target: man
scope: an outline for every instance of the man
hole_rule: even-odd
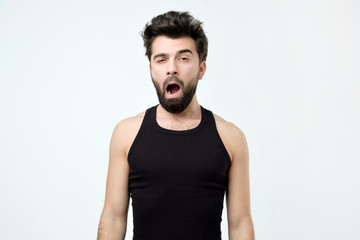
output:
[[[122,121],[115,127],[110,146],[110,154],[105,203],[98,230],[98,240],[113,239],[125,239],[129,198],[132,197],[134,233],[133,240],[221,240],[220,226],[224,195],[226,193],[229,240],[247,240],[254,239],[254,231],[250,212],[248,150],[244,135],[237,127],[200,106],[196,97],[197,82],[202,79],[205,73],[208,41],[200,22],[185,12],[171,11],[153,18],[146,26],[142,34],[150,64],[150,72],[160,103],[140,114]]]

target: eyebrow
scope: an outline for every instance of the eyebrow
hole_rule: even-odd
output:
[[[184,53],[189,53],[193,55],[193,52],[189,49],[184,49],[177,51],[176,55]],[[152,58],[155,59],[159,57],[164,57],[169,55],[164,53],[158,53],[160,54],[157,54]]]
[[[184,53],[188,53],[187,52],[192,54],[193,55],[192,51],[189,49],[182,49],[184,50],[180,50],[176,53],[179,54]]]

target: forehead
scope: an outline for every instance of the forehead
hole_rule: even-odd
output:
[[[170,38],[169,38],[165,36],[159,36],[154,39],[154,40],[152,44],[152,56],[156,55],[157,54],[162,54],[162,53],[170,55],[175,54],[180,50],[188,49],[192,51],[194,55],[197,55],[196,46],[195,41],[190,37]]]

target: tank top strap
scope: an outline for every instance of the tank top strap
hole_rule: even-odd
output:
[[[153,125],[156,114],[156,109],[157,105],[147,109],[145,112],[144,117],[139,130],[129,150],[128,155],[128,161],[130,161],[132,155],[135,147],[139,141],[143,134],[146,129],[150,129],[151,125]]]
[[[158,105],[155,105],[155,106],[148,108],[146,111],[143,122],[144,125],[153,125],[156,121],[156,110]]]
[[[214,115],[211,111],[204,108],[202,108],[204,113],[205,116],[206,114],[206,125],[205,129],[206,129],[211,132],[219,144],[219,146],[222,150],[227,159],[229,167],[230,167],[231,163],[230,156],[221,138],[217,128],[215,119]]]
[[[213,128],[215,125],[215,120],[212,112],[211,111],[206,109],[201,106],[203,119],[205,123],[205,124],[209,125],[210,124]]]
[[[213,114],[212,111],[206,109],[202,107],[202,113],[204,117],[204,124],[209,131],[217,132],[217,129],[215,119]]]

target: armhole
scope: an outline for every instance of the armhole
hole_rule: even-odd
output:
[[[215,117],[211,111],[209,111],[211,117],[210,117],[216,138],[220,146],[220,147],[224,154],[226,158],[228,165],[228,171],[231,165],[231,158],[229,152],[228,152],[222,139],[217,128]]]
[[[139,140],[141,137],[145,127],[145,124],[148,118],[150,109],[147,109],[146,111],[140,127],[132,144],[129,150],[127,157],[129,163],[130,165],[130,160],[134,151],[134,149],[139,141]]]

